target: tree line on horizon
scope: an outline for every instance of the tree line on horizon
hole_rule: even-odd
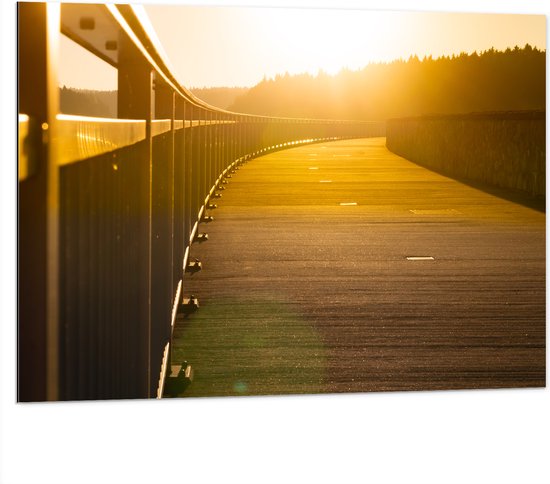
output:
[[[344,69],[334,76],[320,71],[316,76],[308,74],[289,75],[288,73],[263,80],[252,88],[229,87],[207,88],[192,88],[191,92],[209,104],[235,112],[270,116],[379,121],[392,118],[436,114],[462,114],[476,112],[544,110],[546,102],[545,52],[527,44],[524,48],[517,47],[503,51],[492,49],[479,53],[453,55],[436,58],[411,56],[408,60],[399,59],[388,63],[372,63],[358,71]],[[60,109],[61,113],[115,118],[117,114],[117,92],[77,89],[64,86],[60,88]]]
[[[64,86],[59,89],[60,97],[60,112],[65,114],[113,118],[117,118],[117,90],[112,90],[108,91],[87,89],[81,89]],[[234,101],[236,97],[246,92],[250,88],[238,87],[223,87],[219,88],[192,88],[191,92],[199,98],[209,104],[226,110]]]
[[[189,89],[195,96],[210,105],[223,109],[227,109],[234,103],[236,98],[246,93],[250,89],[246,87],[214,87],[194,88],[195,87]]]
[[[117,90],[106,91],[85,89],[80,89],[64,86],[59,88],[59,109],[61,113],[66,114],[98,117],[117,118]]]
[[[271,79],[265,79],[236,99],[229,109],[237,112],[273,116],[317,118],[324,119],[377,120],[433,114],[459,114],[492,111],[545,110],[545,52],[527,45],[523,48],[517,47],[500,52],[493,48],[480,53],[445,56],[434,59],[430,56],[421,60],[416,56],[387,63],[371,63],[361,70],[353,71],[345,69],[332,76],[320,71],[316,77],[309,74],[289,75],[279,75]]]

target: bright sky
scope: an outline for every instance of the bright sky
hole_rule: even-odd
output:
[[[390,61],[397,58],[408,58],[411,54],[440,56],[446,54],[479,51],[494,47],[498,49],[529,44],[545,49],[545,17],[529,15],[389,12],[361,10],[269,8],[197,7],[170,5],[161,6],[149,5],[146,9],[181,83],[187,87],[220,86],[253,86],[265,76],[273,78],[276,74],[309,72],[315,75],[320,69],[333,74],[344,68],[358,69],[373,61]]]
[[[372,62],[428,55],[435,57],[454,53],[480,51],[494,47],[501,50],[518,45],[522,47],[527,43],[544,50],[546,43],[546,18],[542,15],[440,13],[360,10],[355,9],[244,7],[220,7],[172,5],[147,5],[145,9],[179,80],[186,87],[239,86],[253,86],[265,76],[270,77],[287,72],[293,74],[307,72],[315,75],[320,69],[332,74],[344,68],[359,69]],[[116,89],[116,70],[93,58],[66,39],[62,44],[61,83],[69,86],[102,89]],[[75,62],[79,63],[80,69],[74,69]]]

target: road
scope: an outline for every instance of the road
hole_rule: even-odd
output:
[[[178,320],[174,340],[174,362],[188,360],[195,370],[195,379],[181,396],[247,395],[527,387],[545,386],[545,214],[431,172],[387,151],[384,137],[315,144],[269,154],[246,163],[231,179],[212,213],[215,222],[200,225],[209,235],[209,242],[193,245],[191,256],[201,260],[205,269],[184,279],[184,293],[198,296],[201,307],[195,314]]]

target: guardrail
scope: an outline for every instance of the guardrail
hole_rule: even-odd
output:
[[[316,141],[385,135],[381,123],[261,117],[234,113],[214,108],[197,99],[177,82],[145,22],[142,9],[125,5],[19,3],[18,10],[19,60],[19,268],[18,399],[24,401],[161,397],[170,359],[170,344],[176,314],[181,303],[190,246],[196,240],[198,226],[223,178],[239,163],[272,150]],[[57,48],[62,33],[118,69],[118,119],[89,118],[58,113]]]

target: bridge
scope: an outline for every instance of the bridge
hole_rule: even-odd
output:
[[[19,4],[19,401],[29,401],[386,390],[545,386],[545,213],[528,206],[544,181],[539,168],[522,178],[523,195],[502,184],[499,188],[473,187],[421,167],[387,150],[386,143],[401,154],[411,145],[401,126],[374,122],[276,118],[233,113],[206,105],[177,82],[138,9],[129,5]],[[117,120],[65,115],[58,112],[57,44],[62,33],[118,70]]]

